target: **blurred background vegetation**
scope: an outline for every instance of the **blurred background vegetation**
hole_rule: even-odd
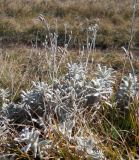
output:
[[[97,47],[104,48],[117,48],[123,45],[127,45],[130,37],[130,33],[132,12],[132,5],[131,0],[70,0],[0,0],[0,41],[1,45],[14,43],[19,44],[25,44],[29,45],[37,38],[38,44],[44,41],[47,30],[37,19],[39,14],[43,14],[50,26],[51,30],[56,29],[56,25],[57,23],[59,38],[59,43],[63,44],[65,32],[65,27],[68,34],[72,31],[73,37],[72,46],[75,47],[84,44],[86,40],[86,29],[89,25],[93,25],[94,23],[98,23],[99,27],[97,38]],[[136,15],[134,45],[138,47],[139,43],[139,10],[137,9]]]

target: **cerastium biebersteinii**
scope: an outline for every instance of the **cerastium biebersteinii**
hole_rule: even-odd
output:
[[[13,139],[17,144],[22,144],[21,151],[27,153],[32,150],[33,157],[45,158],[43,157],[49,157],[48,154],[52,148],[56,151],[63,140],[66,140],[68,146],[74,144],[74,147],[77,152],[83,152],[85,157],[91,157],[94,159],[104,159],[104,155],[103,152],[98,145],[98,142],[93,136],[86,134],[79,124],[79,118],[81,114],[88,110],[88,105],[91,111],[92,109],[92,114],[101,108],[101,104],[102,100],[106,104],[111,106],[110,98],[114,94],[113,87],[116,81],[115,72],[112,68],[108,68],[105,66],[98,65],[95,76],[91,81],[87,77],[87,72],[85,72],[85,64],[68,63],[68,72],[63,76],[58,79],[54,79],[52,84],[48,84],[43,82],[33,83],[33,89],[26,91],[22,91],[21,98],[21,102],[16,104],[12,102],[10,102],[8,98],[9,94],[8,90],[1,90],[0,94],[2,101],[2,107],[1,114],[4,116],[1,120],[2,127],[0,133],[8,133],[8,126],[13,126],[18,131],[19,135]],[[119,89],[117,96],[117,102],[121,101],[121,99],[126,97],[127,102],[131,97],[133,97],[137,94],[138,88],[137,77],[135,82],[133,79],[132,74],[129,74],[129,76],[124,77]],[[18,125],[20,125],[20,129],[19,130]],[[85,124],[84,120],[81,121]],[[57,138],[60,141],[56,141]],[[64,138],[59,138],[62,136]],[[52,136],[54,139],[53,141]]]

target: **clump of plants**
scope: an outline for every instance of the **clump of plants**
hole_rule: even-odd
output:
[[[21,91],[20,98],[15,101],[11,97],[11,93],[9,89],[0,89],[1,106],[0,117],[0,138],[1,140],[0,145],[1,159],[84,159],[93,159],[97,160],[114,159],[131,159],[138,158],[138,151],[139,147],[138,142],[138,100],[139,84],[133,68],[132,60],[128,57],[132,71],[129,75],[125,75],[123,70],[120,80],[118,76],[117,71],[112,68],[102,64],[95,65],[94,62],[95,47],[98,28],[97,24],[91,26],[87,29],[88,33],[86,45],[81,48],[79,53],[77,63],[75,59],[69,55],[69,44],[72,40],[72,34],[65,35],[64,48],[58,46],[58,34],[56,31],[51,33],[49,25],[43,16],[40,14],[39,19],[46,27],[48,34],[43,44],[45,52],[42,56],[39,52],[39,57],[43,56],[47,63],[46,66],[42,65],[36,61],[32,62],[30,57],[29,65],[35,65],[34,63],[40,64],[43,69],[47,69],[48,81],[42,81],[41,77],[39,81],[32,81],[32,87]],[[37,48],[37,43],[33,46]],[[129,56],[127,51],[125,49],[127,56]],[[26,67],[25,73],[28,71]],[[64,72],[60,71],[64,68]]]
[[[9,142],[6,144],[8,152],[12,152],[9,146],[14,144],[15,148],[20,150],[20,155],[15,153],[9,157],[16,158],[24,154],[28,157],[44,159],[53,157],[53,156],[61,158],[66,156],[80,158],[84,158],[101,159],[105,159],[105,153],[98,144],[102,141],[93,133],[88,125],[88,119],[91,123],[91,117],[86,117],[85,115],[89,113],[89,116],[93,116],[93,122],[96,118],[98,114],[104,110],[103,106],[106,105],[112,107],[111,97],[115,94],[113,88],[116,80],[115,75],[116,74],[114,70],[105,66],[98,65],[98,68],[95,74],[96,76],[91,80],[87,78],[87,71],[85,72],[84,64],[68,63],[68,72],[63,76],[53,80],[51,85],[43,82],[33,82],[33,88],[26,91],[22,91],[21,96],[21,101],[17,103],[11,102],[8,98],[9,94],[8,90],[1,89],[2,108],[1,113],[1,138],[5,138],[5,140]],[[137,79],[133,77],[130,73],[129,76],[125,77],[120,85],[117,95],[117,99],[114,103],[118,104],[122,100],[128,102],[131,97],[134,98],[138,91]],[[6,158],[6,154],[4,151],[3,153]]]

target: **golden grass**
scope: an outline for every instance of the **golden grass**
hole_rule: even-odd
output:
[[[71,31],[76,34],[78,30],[85,30],[88,25],[94,24],[96,20],[99,21],[100,30],[98,34],[98,46],[109,46],[107,47],[120,46],[126,44],[130,38],[128,36],[130,32],[131,10],[132,6],[129,0],[116,2],[118,1],[110,0],[104,1],[100,0],[94,1],[96,2],[91,1],[81,0],[80,2],[76,0],[68,0],[64,1],[60,0],[53,0],[49,1],[37,0],[32,1],[26,0],[16,1],[18,0],[9,1],[11,0],[0,0],[0,12],[1,16],[0,25],[0,33],[4,42],[8,39],[12,39],[12,36],[14,36],[14,40],[18,43],[18,35],[22,34],[22,38],[19,39],[23,43],[28,43],[28,38],[26,37],[31,37],[30,40],[35,37],[37,33],[36,29],[39,30],[41,26],[37,24],[36,19],[39,14],[43,14],[52,27],[50,28],[54,28],[55,23],[54,23],[57,18],[58,26],[64,34],[64,23],[69,23],[68,30]],[[86,38],[85,32],[80,32],[74,36],[79,40],[83,42]],[[10,33],[7,28],[7,22],[10,28],[15,28]],[[136,37],[135,42],[137,43],[138,36],[134,36]],[[136,18],[137,20],[139,15],[137,11]],[[137,27],[139,24],[138,19],[136,23]],[[46,29],[42,27],[44,34]],[[41,38],[42,42],[45,39]],[[138,27],[136,31],[138,34]],[[87,21],[88,18],[88,23]]]

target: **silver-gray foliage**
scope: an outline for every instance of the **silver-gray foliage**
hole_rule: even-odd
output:
[[[59,123],[58,126],[59,130],[65,138],[66,137],[69,141],[75,139],[77,146],[77,150],[85,150],[87,154],[95,159],[101,159],[103,156],[102,152],[96,147],[95,142],[90,139],[79,136],[77,137],[73,136],[72,133],[76,124],[75,119],[76,113],[80,113],[88,107],[95,111],[99,109],[101,101],[105,102],[110,104],[110,99],[113,94],[113,86],[115,83],[115,72],[112,68],[108,68],[105,66],[98,65],[95,78],[88,80],[84,65],[75,63],[73,64],[68,64],[68,71],[66,75],[58,79],[53,79],[52,85],[42,82],[37,83],[33,82],[33,86],[30,90],[22,91],[21,96],[21,101],[17,104],[10,102],[8,98],[9,94],[8,90],[1,90],[0,95],[2,102],[2,106],[1,115],[7,118],[1,120],[1,128],[0,133],[4,133],[6,129],[7,124],[16,123],[23,125],[23,124],[32,126],[31,129],[25,127],[22,131],[19,137],[17,137],[14,139],[20,143],[24,142],[26,145],[22,149],[25,153],[32,149],[35,158],[37,154],[42,157],[41,151],[45,145],[47,149],[52,147],[52,141],[44,139],[40,139],[40,133],[34,126],[39,129],[45,133],[47,132],[47,126],[51,126],[52,122],[51,121],[52,118],[56,117]],[[128,76],[124,77],[119,89],[117,98],[118,97],[117,101],[121,100],[125,96],[128,98],[133,97],[137,94],[138,90],[138,86],[137,79],[130,74]],[[47,124],[44,122],[47,121]]]
[[[132,75],[130,72],[128,76],[124,76],[122,79],[122,83],[120,85],[117,95],[117,102],[125,106],[125,108],[128,108],[128,102],[132,101],[138,94],[139,89],[139,85],[137,79],[137,77]]]
[[[27,153],[31,147],[32,151],[33,150],[34,157],[36,157],[38,148],[39,138],[40,133],[37,129],[36,131],[33,127],[30,131],[28,127],[24,127],[26,128],[22,129],[22,133],[21,133],[19,138],[15,138],[15,141],[22,142],[26,143],[26,146],[22,147],[21,150]]]
[[[101,150],[96,147],[97,144],[95,140],[90,137],[85,137],[87,138],[83,137],[76,137],[77,141],[77,148],[76,146],[77,150],[82,151],[86,151],[86,152],[89,156],[95,160],[100,160],[104,158],[104,155]]]

